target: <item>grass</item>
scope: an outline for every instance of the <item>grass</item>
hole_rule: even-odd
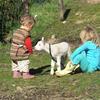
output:
[[[99,71],[89,74],[84,73],[80,73],[73,75],[68,75],[60,78],[55,76],[51,76],[49,75],[50,67],[50,56],[46,53],[42,52],[38,53],[34,53],[30,58],[31,64],[30,62],[30,67],[31,71],[35,71],[36,78],[32,80],[14,79],[12,77],[11,67],[11,63],[9,54],[10,44],[6,45],[4,45],[0,44],[0,94],[0,98],[3,98],[3,100],[7,99],[5,98],[10,98],[10,99],[14,97],[19,99],[15,99],[17,100],[21,100],[22,96],[25,100],[32,100],[34,99],[29,99],[29,98],[37,96],[37,97],[40,96],[40,98],[35,98],[34,100],[41,100],[39,99],[44,95],[46,99],[42,99],[44,100],[48,100],[51,98],[51,99],[52,100],[57,100],[55,99],[54,99],[54,95],[59,98],[58,100],[62,100],[61,96],[62,97],[67,100],[67,98],[69,98],[68,100],[95,100],[99,100],[100,98],[100,94],[99,96],[100,90],[100,80],[99,76],[100,72]],[[35,44],[37,40],[43,36],[47,38],[48,38],[53,34],[54,34],[59,38],[65,38],[67,41],[77,43],[78,40],[79,42],[79,33],[83,28],[85,25],[89,24],[96,28],[97,32],[100,33],[100,29],[99,25],[100,19],[100,10],[99,12],[100,7],[99,4],[93,5],[84,3],[82,0],[65,0],[65,4],[67,9],[70,9],[70,12],[65,24],[62,24],[59,19],[59,17],[58,0],[44,1],[46,2],[41,2],[41,4],[37,2],[35,2],[31,5],[30,9],[30,13],[33,15],[37,14],[38,16],[36,20],[37,20],[37,24],[36,25],[32,31],[32,35],[33,43]],[[51,97],[49,99],[47,99],[47,97]],[[25,99],[26,97],[28,95],[27,99]]]
[[[37,24],[33,30],[32,33],[33,38],[45,36],[45,37],[49,37],[53,34],[57,35],[58,38],[63,37],[65,37],[67,39],[71,38],[71,40],[75,40],[73,39],[78,38],[78,36],[79,32],[83,29],[84,25],[85,27],[88,23],[89,24],[96,28],[99,34],[100,32],[99,23],[98,23],[100,20],[99,15],[100,17],[100,13],[99,11],[100,7],[99,4],[93,5],[84,3],[84,2],[77,0],[66,0],[65,3],[67,9],[70,9],[70,12],[68,17],[66,21],[67,21],[66,24],[62,24],[59,20],[59,13],[58,4],[57,0],[52,0],[52,2],[50,3],[45,3],[40,6],[41,5],[37,4],[32,5],[31,9],[30,10],[32,14],[33,15],[37,14],[38,15],[37,20]],[[72,36],[73,33],[73,38]]]

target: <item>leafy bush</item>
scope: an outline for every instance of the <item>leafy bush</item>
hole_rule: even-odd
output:
[[[0,0],[0,41],[3,42],[4,42],[4,38],[7,33],[15,26],[17,25],[17,22],[21,14],[22,10],[22,1],[20,0]]]

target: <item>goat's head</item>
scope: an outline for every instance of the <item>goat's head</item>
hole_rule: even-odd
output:
[[[44,37],[41,37],[43,38],[39,41],[37,43],[34,48],[36,48],[34,49],[40,51],[44,49],[45,41],[44,42]]]

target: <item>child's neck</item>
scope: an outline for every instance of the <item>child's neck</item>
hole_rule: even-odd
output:
[[[28,27],[27,29],[27,27],[22,25],[20,28],[26,30],[26,31],[30,31]]]

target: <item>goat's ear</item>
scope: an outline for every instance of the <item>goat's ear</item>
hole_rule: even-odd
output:
[[[43,36],[41,40],[44,41],[44,37]]]

